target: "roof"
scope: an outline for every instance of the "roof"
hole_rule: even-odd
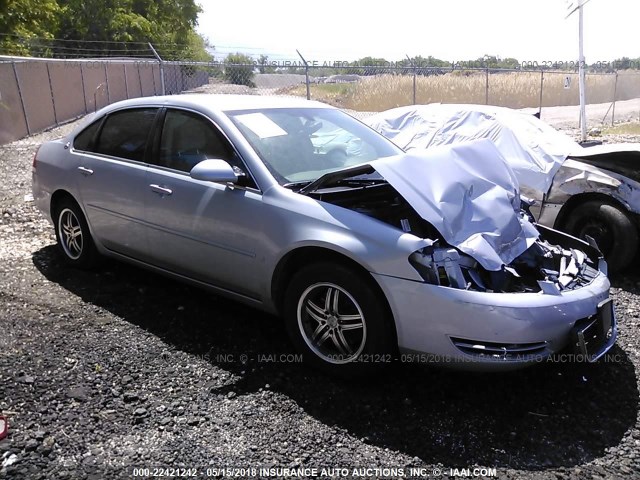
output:
[[[137,98],[114,103],[107,107],[110,110],[130,106],[165,105],[186,106],[195,107],[218,111],[254,109],[259,108],[335,108],[326,104],[297,97],[266,96],[254,95],[197,94],[180,94],[175,95],[144,97]]]

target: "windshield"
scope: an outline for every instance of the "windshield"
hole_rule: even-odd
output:
[[[400,149],[382,136],[340,110],[319,108],[274,108],[226,112],[277,180],[283,185],[309,183],[330,172],[382,158],[403,153]]]

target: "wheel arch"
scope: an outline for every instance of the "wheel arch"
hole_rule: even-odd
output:
[[[62,200],[67,199],[72,201],[84,212],[80,204],[71,193],[66,190],[62,189],[58,189],[51,195],[50,206],[50,215],[55,224],[55,215],[56,207]]]
[[[81,202],[76,199],[73,194],[66,190],[61,188],[55,191],[51,196],[49,212],[52,221],[55,226],[56,221],[55,216],[56,206],[65,199],[67,199],[76,204],[82,213],[84,217],[90,232],[95,243],[98,244],[99,243],[96,238],[94,232],[93,227]]]
[[[640,223],[640,219],[638,215],[630,211],[623,203],[611,196],[603,193],[595,192],[587,192],[571,196],[562,207],[554,223],[553,229],[563,230],[570,215],[577,207],[589,201],[597,201],[617,207],[627,214],[632,220],[637,229]]]
[[[271,283],[271,297],[278,313],[282,314],[285,294],[290,280],[297,271],[304,266],[313,263],[331,262],[340,264],[353,269],[367,279],[369,284],[384,300],[384,304],[386,308],[395,344],[397,345],[397,332],[392,310],[388,301],[381,287],[367,269],[354,260],[339,252],[322,247],[312,246],[305,246],[294,249],[281,258],[274,270]]]

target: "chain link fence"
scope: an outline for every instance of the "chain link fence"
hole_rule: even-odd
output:
[[[372,66],[302,66],[268,70],[254,64],[202,64],[191,64],[192,71],[208,77],[208,82],[189,91],[205,93],[271,95],[302,97],[320,101],[354,112],[376,112],[405,105],[435,103],[488,104],[514,108],[537,108],[574,105],[579,105],[578,73],[574,71],[557,71],[546,69],[449,68],[400,66],[396,67]],[[592,72],[586,73],[587,104],[611,104],[603,120],[615,121],[615,102],[640,98],[640,71],[634,70]]]
[[[191,93],[240,94],[290,96],[307,98],[320,101],[348,110],[357,116],[405,105],[434,103],[489,104],[515,108],[579,105],[578,75],[575,71],[475,68],[460,68],[422,67],[403,64],[362,66],[296,64],[284,67],[254,64],[230,64],[223,62],[182,62],[145,59],[44,59],[0,56],[0,144],[15,140],[96,110],[118,100],[151,95]],[[611,104],[602,121],[615,121],[615,101],[640,98],[640,70],[592,71],[586,74],[587,104]]]
[[[159,62],[141,61],[133,59],[91,59],[71,60],[0,56],[0,145],[27,136],[95,111],[113,102],[130,98],[160,94],[162,79]]]

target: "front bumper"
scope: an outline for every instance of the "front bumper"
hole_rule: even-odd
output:
[[[445,364],[463,369],[494,370],[512,369],[543,361],[571,344],[577,343],[577,331],[603,316],[602,309],[605,302],[610,310],[610,335],[602,339],[596,350],[589,352],[589,360],[597,359],[612,347],[616,338],[615,314],[608,301],[610,282],[601,272],[591,284],[576,290],[563,292],[559,295],[536,293],[486,293],[439,286],[376,274],[374,276],[388,298],[395,321],[400,352],[407,361],[426,361]]]

